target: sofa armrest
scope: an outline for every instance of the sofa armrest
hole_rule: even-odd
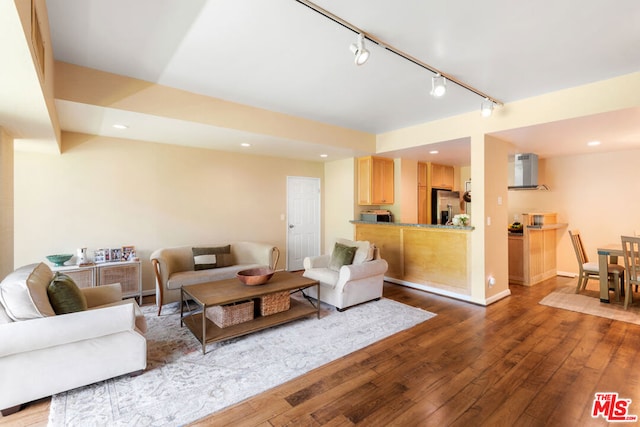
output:
[[[237,264],[255,264],[264,265],[274,269],[277,267],[273,264],[277,262],[279,255],[279,250],[272,244],[256,242],[237,242],[231,244],[231,250]]]
[[[122,300],[122,291],[120,283],[113,283],[115,284],[104,285],[96,287],[86,288],[80,288],[85,297],[89,308],[96,307],[117,302]]]
[[[339,287],[344,287],[349,282],[366,278],[378,275],[384,275],[388,268],[388,264],[386,260],[382,259],[377,259],[356,265],[345,265],[340,268],[338,282],[336,286]]]
[[[305,270],[316,268],[328,268],[330,257],[330,255],[319,255],[321,256],[307,257],[303,260],[303,265]]]
[[[135,330],[135,308],[133,303],[119,305],[54,316],[14,322],[0,325],[0,357],[42,349],[122,332]]]

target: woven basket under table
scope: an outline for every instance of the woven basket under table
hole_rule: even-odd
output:
[[[265,316],[277,313],[284,311],[289,310],[290,306],[290,296],[289,291],[283,291],[265,295],[259,298],[260,315]]]
[[[206,317],[219,327],[223,328],[245,322],[253,319],[254,315],[254,302],[251,300],[225,305],[208,307],[206,310]]]

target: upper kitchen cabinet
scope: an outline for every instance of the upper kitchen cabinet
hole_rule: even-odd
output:
[[[435,188],[453,190],[454,184],[454,166],[443,165],[431,163],[431,187]]]
[[[394,163],[393,159],[370,156],[358,158],[358,205],[371,205],[394,204]]]
[[[428,180],[427,180],[429,164],[425,162],[418,162],[418,186],[421,187],[426,187],[428,184]]]

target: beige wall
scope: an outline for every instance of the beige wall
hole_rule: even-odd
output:
[[[323,177],[323,163],[244,155],[232,153],[70,133],[63,133],[63,155],[15,152],[15,266],[42,261],[47,253],[74,253],[77,247],[88,247],[91,254],[95,248],[128,245],[135,245],[143,262],[143,286],[146,291],[155,288],[148,256],[154,249],[167,246],[252,240],[274,243],[284,252],[286,245],[286,221],[280,218],[286,211],[286,176]],[[281,255],[279,267],[284,267],[285,257]]]
[[[418,223],[418,187],[417,183],[418,175],[418,159],[408,159],[404,158],[396,160],[396,166],[399,171],[396,171],[396,182],[400,183],[396,187],[395,202],[394,207],[397,207],[398,212],[394,217],[394,222],[411,223]]]
[[[485,236],[485,271],[484,290],[485,298],[489,299],[493,296],[508,292],[508,263],[504,261],[508,259],[508,242],[506,238],[508,225],[508,210],[507,206],[508,198],[506,182],[508,177],[508,155],[511,144],[490,136],[485,136],[484,148],[485,152],[484,174],[485,204],[485,220],[484,224]],[[495,279],[495,285],[491,286],[488,281],[491,276]],[[476,222],[475,226],[482,227],[480,223]]]
[[[325,163],[324,169],[325,173],[324,187],[323,192],[325,203],[322,210],[325,237],[323,243],[322,253],[329,253],[337,238],[353,239],[355,234],[354,227],[349,221],[354,219],[358,208],[356,199],[357,189],[357,166],[355,158],[351,158]]]
[[[637,186],[640,181],[635,172],[640,164],[640,149],[599,154],[586,154],[540,160],[541,165],[544,169],[544,178],[540,182],[548,185],[551,191],[509,191],[509,218],[512,222],[515,215],[520,215],[524,212],[539,211],[557,212],[559,222],[568,223],[568,227],[558,231],[557,267],[560,272],[578,273],[578,264],[566,229],[580,229],[589,260],[597,262],[597,246],[619,242],[621,234],[633,235],[635,231],[640,232],[640,191]]]
[[[0,126],[0,280],[13,270],[14,264],[14,163],[13,138]]]

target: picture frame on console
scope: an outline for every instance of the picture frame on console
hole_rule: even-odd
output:
[[[109,262],[110,260],[110,250],[108,249],[103,248],[99,249],[94,250],[94,262],[97,263],[102,263]]]

